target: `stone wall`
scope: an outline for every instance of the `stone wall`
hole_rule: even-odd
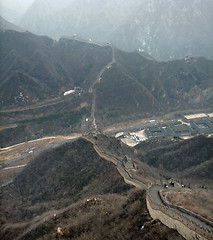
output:
[[[176,229],[185,239],[190,240],[213,240],[213,232],[211,232],[207,229],[202,228],[202,227],[197,225],[185,217],[183,215],[179,214],[180,210],[188,215],[192,214],[197,215],[185,209],[179,209],[179,206],[171,205],[165,201],[160,192],[159,194],[164,205],[159,205],[154,203],[151,198],[147,190],[146,203],[147,201],[147,207],[149,211],[152,218],[158,219],[164,224],[170,228]],[[85,139],[90,141],[94,146],[94,148],[99,155],[107,160],[112,162],[116,165],[119,172],[123,177],[125,182],[139,188],[146,188],[147,186],[141,181],[137,179],[132,178],[129,173],[124,167],[122,162],[114,157],[108,155],[104,152],[96,145],[94,141],[89,138],[84,137]],[[212,223],[198,215],[197,216],[201,221],[205,221],[211,226]]]
[[[208,225],[212,227],[213,230],[213,222],[212,222],[205,218],[189,210],[179,206],[168,203],[164,197],[163,196],[161,192],[162,191],[159,191],[159,195],[161,199],[165,206],[169,207],[170,208],[177,209],[175,210],[181,211],[181,212],[198,219]]]
[[[152,218],[157,219],[158,219],[164,224],[170,228],[176,229],[182,236],[188,240],[212,240],[213,238],[213,233],[208,230],[201,227],[192,222],[188,219],[181,215],[173,209],[167,206],[159,205],[155,204],[152,200],[148,193],[147,194],[146,200],[147,204],[147,207],[149,211]]]

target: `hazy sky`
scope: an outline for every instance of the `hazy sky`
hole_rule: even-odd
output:
[[[12,9],[20,13],[22,13],[31,5],[34,0],[0,0],[0,4],[4,6],[5,7]]]

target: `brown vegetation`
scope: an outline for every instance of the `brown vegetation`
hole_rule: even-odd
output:
[[[176,139],[177,140],[166,139],[152,140],[139,144],[136,148],[138,152],[138,156],[141,160],[141,161],[146,163],[153,167],[157,168],[164,176],[169,176],[168,178],[174,177],[180,180],[183,179],[188,179],[187,182],[190,183],[191,181],[195,182],[199,182],[199,185],[205,185],[207,184],[212,187],[211,179],[213,178],[213,137],[198,136],[188,140],[184,140]]]
[[[197,189],[196,190],[180,191],[169,191],[166,195],[167,200],[171,203],[177,205],[181,206],[194,212],[212,221],[213,221],[213,191],[211,190]]]
[[[123,160],[125,156],[129,156],[134,162],[136,167],[136,171],[129,171],[132,177],[133,177],[142,181],[143,182],[149,184],[147,183],[153,182],[160,177],[159,174],[158,170],[154,168],[147,165],[147,164],[140,161],[140,158],[135,150],[135,148],[125,145],[122,141],[114,137],[105,135],[104,134],[100,134],[95,137],[95,141],[102,151],[109,156],[113,156],[122,161]]]
[[[166,227],[158,221],[150,221],[152,220],[148,214],[145,202],[145,191],[131,191],[126,195],[121,196],[117,194],[103,195],[83,200],[64,209],[52,211],[32,219],[30,221],[13,224],[4,225],[1,229],[0,238],[10,240],[18,236],[18,239],[65,239],[86,240],[97,239],[95,240],[106,239],[122,239],[131,240],[129,239],[151,240],[155,239],[162,240],[170,240],[174,239],[178,240],[182,240],[183,238],[179,236],[177,232]]]
[[[103,239],[142,239],[147,240],[158,239],[167,240],[174,239],[183,240],[176,231],[169,229],[157,221],[152,221],[147,211],[145,200],[146,193],[144,190],[138,191],[125,183],[113,164],[106,161],[99,157],[93,148],[93,145],[85,140],[81,139],[71,144],[66,144],[53,150],[44,153],[37,157],[15,178],[14,183],[0,190],[0,209],[1,213],[0,224],[0,238],[3,240],[11,240],[15,238],[23,240],[28,239],[74,239],[78,240]]]
[[[20,33],[13,31],[5,31],[0,33],[0,39],[3,46],[0,58],[0,86],[0,105],[1,111],[0,121],[1,125],[17,125],[16,128],[3,129],[0,133],[1,146],[7,146],[17,143],[50,135],[67,134],[71,132],[81,131],[85,132],[89,129],[81,129],[81,120],[90,117],[93,94],[89,90],[104,67],[112,61],[112,49],[110,45],[101,47],[97,45],[70,39],[61,39],[57,42],[49,38],[37,36],[28,32]],[[129,53],[114,49],[115,61],[110,68],[106,69],[101,76],[101,81],[93,87],[96,91],[96,110],[95,114],[97,126],[102,129],[117,122],[134,121],[144,118],[161,116],[172,111],[185,111],[193,109],[212,109],[212,80],[213,72],[212,61],[207,59],[199,58],[189,62],[182,60],[167,62],[160,62],[149,59],[137,53]],[[78,93],[64,97],[62,93],[76,86],[80,87],[80,95]]]
[[[1,204],[2,215],[3,219],[23,219],[31,217],[37,212],[38,214],[49,209],[57,207],[58,203],[62,207],[70,204],[80,199],[94,194],[117,193],[121,193],[131,188],[123,182],[122,178],[112,164],[99,157],[93,148],[92,144],[82,139],[75,142],[67,144],[52,150],[47,151],[34,158],[14,180],[13,184],[1,190],[2,199]],[[49,206],[43,203],[52,202]],[[25,210],[23,212],[23,206]]]

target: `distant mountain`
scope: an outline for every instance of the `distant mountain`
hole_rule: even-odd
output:
[[[188,1],[180,0],[157,0],[159,1],[152,0],[150,1],[144,0],[138,10],[131,19],[127,20],[124,24],[120,25],[111,35],[110,40],[117,46],[122,49],[129,50],[131,51],[137,48],[143,49],[146,52],[158,59],[165,59],[163,60],[182,58],[185,56],[203,56],[213,58],[213,45],[210,43],[213,42],[213,17],[211,13],[213,9],[213,1],[209,0],[199,1],[201,0],[186,0]]]
[[[78,34],[82,37],[88,39],[90,38],[96,41],[102,41],[106,42],[112,30],[115,30],[119,25],[125,21],[127,16],[128,16],[136,10],[137,6],[131,6],[129,1],[113,1],[113,5],[111,1],[84,0],[61,1],[55,0],[52,1],[36,0],[24,15],[20,21],[20,24],[36,34],[44,35],[48,35],[55,38],[65,35],[71,36],[74,34]]]
[[[21,32],[25,31],[23,29],[19,27],[14,24],[7,21],[3,18],[0,16],[0,29],[3,30],[13,30]]]
[[[96,77],[98,73],[107,63],[111,61],[112,50],[110,46],[102,47],[73,40],[60,39],[59,43],[47,37],[40,37],[27,32],[21,33],[10,31],[0,32],[1,46],[0,44],[1,52],[0,60],[1,64],[0,71],[1,75],[0,79],[1,93],[1,106],[15,106],[28,105],[46,99],[57,97],[67,90],[73,89],[76,86],[84,88],[89,88],[90,84]]]
[[[57,42],[47,37],[41,37],[28,33],[21,33],[10,31],[0,32],[1,48],[0,65],[1,107],[24,106],[41,101],[57,97],[66,90],[72,89],[76,86],[83,88],[85,92],[89,92],[90,87],[95,81],[100,72],[104,69],[99,83],[94,85],[97,93],[97,117],[104,119],[118,119],[122,116],[137,117],[137,114],[144,117],[150,115],[190,109],[208,108],[212,108],[213,94],[213,61],[202,58],[184,58],[186,59],[167,62],[159,62],[145,57],[138,52],[130,53],[125,52],[115,49],[113,51],[111,45],[102,46],[73,39],[61,39]],[[112,50],[114,53],[114,62],[107,68],[105,66],[111,62],[113,57]]]
[[[111,68],[106,70],[102,76],[100,83],[96,85],[97,93],[97,112],[96,116],[101,123],[104,120],[110,121],[110,119],[119,121],[122,116],[129,120],[140,117],[149,117],[158,115],[167,112],[172,112],[190,109],[212,108],[213,96],[213,61],[202,58],[187,58],[183,60],[178,60],[167,62],[160,62],[147,59],[137,53],[127,53],[119,50],[115,50],[116,62]]]
[[[209,58],[213,58],[213,49],[212,45],[213,39],[213,18],[212,14],[213,8],[213,2],[210,0],[187,0],[161,0],[157,1],[153,0],[115,0],[102,1],[96,0],[84,0],[60,1],[56,0],[52,1],[36,0],[23,16],[19,22],[23,28],[41,35],[47,35],[54,38],[60,38],[60,36],[72,36],[76,34],[83,38],[101,42],[111,42],[121,49],[129,51],[139,49],[148,53],[158,59],[165,59],[163,60],[182,58],[186,56],[201,56]]]
[[[18,26],[18,23],[20,17],[21,17],[20,13],[19,13],[16,11],[6,7],[1,4],[1,1],[0,3],[0,16],[7,20],[8,21],[12,23],[16,22]]]

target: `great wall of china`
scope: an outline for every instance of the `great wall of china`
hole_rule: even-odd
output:
[[[102,149],[98,145],[94,137],[90,136],[83,136],[84,139],[92,143],[95,150],[101,158],[111,162],[116,165],[117,169],[123,178],[126,183],[134,186],[138,188],[145,189],[147,190],[146,199],[146,203],[150,214],[153,219],[159,219],[162,223],[170,228],[177,230],[185,239],[190,240],[213,240],[213,222],[210,221],[204,218],[199,215],[178,206],[170,204],[166,201],[161,192],[163,188],[160,186],[155,185],[151,186],[148,186],[141,181],[132,177],[130,173],[126,170],[122,162],[122,160],[106,152]]]
[[[157,219],[158,219],[164,224],[170,228],[176,229],[185,239],[190,240],[209,240],[213,239],[213,227],[212,225],[213,223],[205,219],[200,216],[178,206],[173,205],[166,203],[160,192],[159,193],[160,196],[162,200],[163,204],[156,204],[153,200],[149,193],[149,190],[147,190],[147,194],[146,199],[147,207],[152,218]],[[200,225],[194,221],[190,220],[190,217],[192,215],[197,217],[200,221],[202,221],[209,226],[208,229]],[[185,217],[184,214],[189,216],[189,217]]]
[[[162,223],[170,228],[177,230],[185,239],[190,240],[213,240],[213,222],[207,220],[199,215],[192,212],[188,210],[175,205],[170,204],[166,201],[162,195],[160,190],[156,191],[157,196],[158,195],[161,202],[160,204],[155,202],[151,196],[150,192],[150,188],[147,187],[144,183],[137,179],[132,178],[130,174],[126,170],[120,160],[116,158],[105,153],[97,144],[93,138],[87,137],[83,137],[89,141],[93,144],[94,148],[100,157],[104,158],[108,161],[110,161],[116,165],[119,172],[123,177],[125,182],[139,188],[147,188],[147,192],[146,199],[147,207],[152,218],[155,219],[159,219]]]

